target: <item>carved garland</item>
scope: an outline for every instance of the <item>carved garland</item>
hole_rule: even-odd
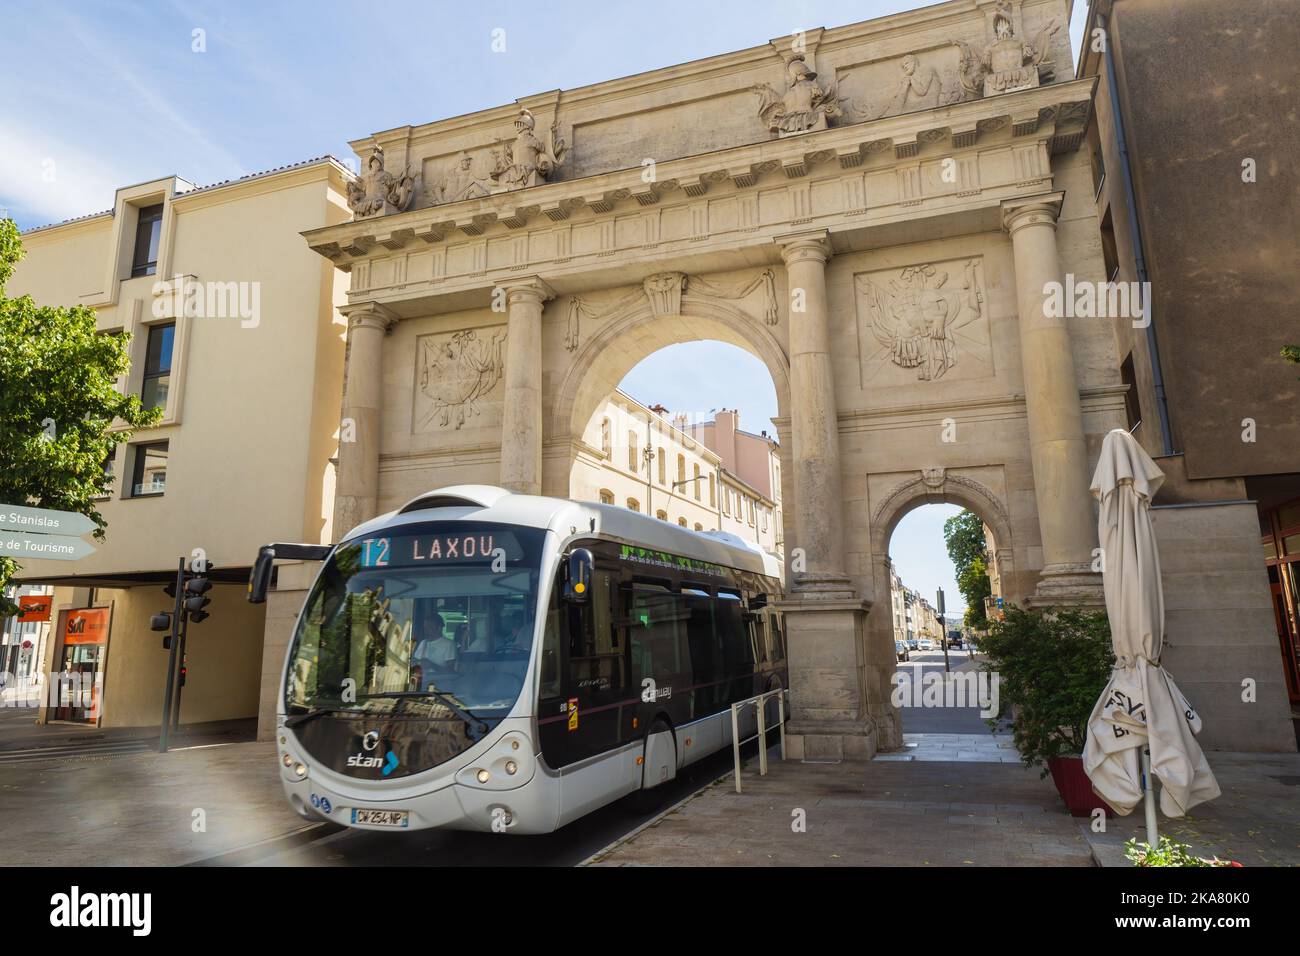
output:
[[[764,295],[763,319],[767,325],[776,325],[779,320],[774,271],[766,268],[750,281],[732,286],[717,285],[701,277],[673,272],[653,274],[643,281],[642,288],[628,293],[612,303],[599,308],[579,296],[570,296],[565,335],[565,346],[568,351],[576,351],[580,343],[580,325],[582,315],[594,319],[602,319],[633,305],[643,296],[648,300],[655,316],[680,314],[682,297],[689,285],[691,293],[718,300],[736,300],[745,299],[762,286]]]

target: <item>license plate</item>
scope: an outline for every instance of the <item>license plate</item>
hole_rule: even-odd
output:
[[[352,808],[351,823],[356,824],[397,827],[407,827],[409,823],[409,811],[385,810],[379,809]]]

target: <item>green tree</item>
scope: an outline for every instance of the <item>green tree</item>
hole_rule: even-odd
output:
[[[981,519],[974,513],[964,509],[961,513],[946,520],[943,531],[948,553],[954,565],[957,584],[967,606],[963,624],[969,627],[982,627],[986,622],[984,599],[991,594],[991,583],[987,573],[985,538]]]
[[[128,368],[127,337],[98,334],[94,312],[86,307],[38,306],[28,295],[10,299],[4,290],[24,253],[18,229],[10,218],[0,221],[0,503],[78,512],[96,522],[95,538],[103,540],[106,523],[96,507],[96,498],[103,493],[104,463],[115,444],[128,440],[134,429],[151,425],[161,418],[161,410],[145,410],[137,397],[121,395],[114,383]],[[13,558],[0,557],[0,616],[15,613],[16,607],[1,595],[19,566]],[[110,431],[116,420],[123,428]]]

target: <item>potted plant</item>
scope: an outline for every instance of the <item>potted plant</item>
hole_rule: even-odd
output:
[[[1081,763],[1090,713],[1109,679],[1114,662],[1106,612],[1054,608],[1027,610],[1008,604],[1003,619],[991,621],[981,647],[987,657],[983,669],[997,676],[1001,704],[1013,708],[1013,740],[1026,765],[1042,767],[1042,777],[1050,775],[1072,815],[1089,817],[1098,806],[1109,816],[1114,814],[1094,792]],[[988,723],[996,728],[996,718]]]
[[[1138,841],[1134,838],[1129,839],[1124,846],[1125,855],[1134,866],[1143,867],[1243,867],[1241,863],[1229,860],[1222,860],[1216,857],[1206,859],[1193,854],[1189,845],[1175,842],[1168,837],[1161,835],[1156,849],[1152,850],[1148,843]]]

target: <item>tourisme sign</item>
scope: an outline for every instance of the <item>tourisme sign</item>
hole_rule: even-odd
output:
[[[85,516],[79,513],[0,504],[0,555],[29,559],[76,560],[94,553],[96,549],[79,536],[95,529],[95,523]]]

